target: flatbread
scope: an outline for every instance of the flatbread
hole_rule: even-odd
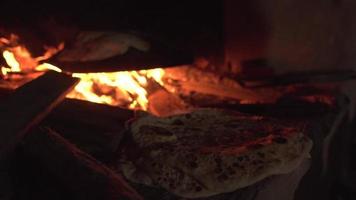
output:
[[[288,173],[294,170],[308,156],[312,146],[312,141],[299,130],[290,126],[284,125],[277,120],[267,119],[263,117],[246,115],[240,113],[211,109],[204,109],[185,114],[161,118],[149,115],[135,120],[130,127],[130,131],[133,144],[127,147],[121,164],[123,173],[128,180],[143,184],[161,187],[179,196],[190,198],[199,198],[232,191],[251,185],[271,175]]]
[[[70,47],[66,47],[58,56],[58,60],[68,62],[74,61],[81,62],[95,61],[107,59],[116,56],[120,55],[124,55],[130,48],[134,48],[138,50],[146,52],[150,49],[150,43],[143,39],[135,35],[127,33],[115,32],[102,32],[88,31],[84,31],[79,33],[75,42]]]

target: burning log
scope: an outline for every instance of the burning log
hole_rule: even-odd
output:
[[[61,181],[65,183],[77,196],[78,199],[100,199],[104,200],[119,199],[130,199],[139,200],[143,198],[140,195],[126,183],[122,177],[101,163],[91,156],[85,153],[56,133],[48,129],[42,129],[27,136],[24,145],[25,152],[36,159]]]
[[[63,74],[61,74],[54,72],[49,72],[39,78],[25,85],[18,89],[11,95],[7,98],[3,100],[0,106],[0,125],[2,128],[2,132],[0,138],[0,154],[1,158],[6,157],[6,154],[13,149],[26,132],[32,127],[40,122],[56,105],[63,100],[65,96],[79,80]]]
[[[147,110],[151,113],[155,115],[164,117],[165,116],[172,115],[176,113],[179,113],[188,109],[189,107],[187,104],[178,97],[172,93],[168,91],[167,90],[167,89],[155,81],[154,82],[151,78],[148,82],[149,83],[147,88],[146,89],[149,95],[148,96],[148,103]]]
[[[273,102],[283,94],[280,91],[273,89],[258,91],[243,87],[237,81],[224,76],[220,76],[215,73],[198,69],[193,67],[182,67],[178,68],[171,68],[165,69],[165,73],[163,78],[165,88],[172,93],[179,94],[179,96],[190,103],[196,100],[204,103],[208,100],[212,100],[220,102],[225,101],[230,101],[246,103]],[[205,99],[201,101],[202,97]]]
[[[43,75],[43,72],[24,73],[20,72],[10,72],[6,74],[6,77],[1,77],[0,82],[0,87],[2,90],[9,89],[14,90],[31,81],[36,78]]]
[[[148,99],[149,99],[148,110],[155,115],[160,116],[167,116],[181,112],[185,110],[187,110],[188,106],[180,99],[176,96],[163,89],[155,92],[150,95]]]

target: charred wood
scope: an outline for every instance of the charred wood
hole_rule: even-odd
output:
[[[107,105],[94,103],[86,101],[79,100],[73,99],[66,99],[55,109],[53,111],[48,117],[50,119],[63,119],[73,120],[79,123],[94,124],[98,127],[103,128],[109,128],[113,130],[121,130],[124,122],[130,119],[134,116],[134,111],[118,107],[115,107]]]
[[[66,185],[69,189],[75,193],[77,199],[103,199],[127,199],[138,200],[143,198],[134,190],[130,187],[122,177],[101,163],[91,156],[85,153],[56,133],[49,129],[40,129],[28,135],[23,146],[26,153],[37,161],[47,169],[60,181]]]
[[[125,128],[125,122],[134,117],[134,111],[117,107],[116,107],[84,101],[72,99],[66,99],[43,121],[42,126],[48,126],[59,132],[64,137],[76,145],[81,149],[98,159],[102,161],[109,162],[112,157],[115,153],[118,146],[123,136],[123,132]]]
[[[103,162],[109,162],[114,154],[123,136],[126,121],[132,119],[135,115],[134,111],[118,107],[115,107],[107,105],[94,103],[91,102],[67,98],[62,102],[41,122],[41,126],[47,126],[56,130],[64,137],[76,145],[81,149]],[[14,92],[13,90],[4,89],[0,89],[0,98],[6,98]]]
[[[0,155],[2,159],[5,156],[14,148],[29,129],[40,122],[51,110],[63,100],[65,96],[74,86],[78,81],[78,79],[62,74],[54,72],[47,72],[46,74],[19,88],[6,98],[3,99],[0,106],[0,125],[2,129],[0,136]]]

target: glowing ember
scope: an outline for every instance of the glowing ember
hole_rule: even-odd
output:
[[[145,88],[148,86],[149,80],[153,80],[160,84],[163,84],[162,79],[165,70],[157,68],[157,69],[135,71],[131,71],[107,73],[75,73],[71,76],[82,79],[72,92],[67,95],[68,98],[74,98],[93,102],[119,106],[125,106],[132,109],[140,109],[147,110],[148,102],[148,93]],[[58,72],[62,72],[61,69],[48,63],[44,63],[40,64],[40,61],[46,60],[64,47],[62,43],[56,48],[48,48],[44,56],[33,58],[29,52],[25,47],[18,45],[14,46],[17,40],[16,36],[12,36],[10,39],[0,38],[0,48],[3,52],[3,56],[6,62],[9,67],[1,67],[1,74],[5,77],[11,72],[21,72],[28,73],[36,71],[42,71],[53,70]]]

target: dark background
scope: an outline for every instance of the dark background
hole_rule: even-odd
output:
[[[155,1],[122,0],[110,1],[97,1],[93,2],[81,0],[77,1],[58,0],[54,1],[41,1],[31,2],[23,0],[13,0],[11,1],[1,1],[0,5],[1,9],[0,16],[0,31],[3,33],[15,32],[19,35],[24,43],[27,43],[35,54],[41,54],[41,44],[55,44],[72,36],[75,31],[80,30],[87,30],[110,31],[115,30],[134,31],[154,38],[155,39],[168,43],[178,49],[185,49],[203,55],[209,55],[218,54],[222,47],[223,19],[223,1],[165,1],[161,0]]]
[[[277,73],[287,73],[291,71],[346,70],[355,68],[356,62],[356,17],[355,13],[356,1],[352,0],[274,0],[270,1],[260,0],[240,0],[190,1],[186,0],[176,1],[165,1],[161,0],[151,1],[125,0],[108,1],[104,0],[92,2],[81,0],[73,1],[63,0],[41,1],[31,2],[23,0],[0,1],[0,34],[17,33],[34,55],[39,55],[43,53],[43,44],[54,44],[71,39],[77,30],[125,30],[134,31],[151,37],[177,49],[191,53],[196,57],[203,56],[218,63],[220,69],[229,73],[240,73],[244,63],[256,60],[262,60]]]

